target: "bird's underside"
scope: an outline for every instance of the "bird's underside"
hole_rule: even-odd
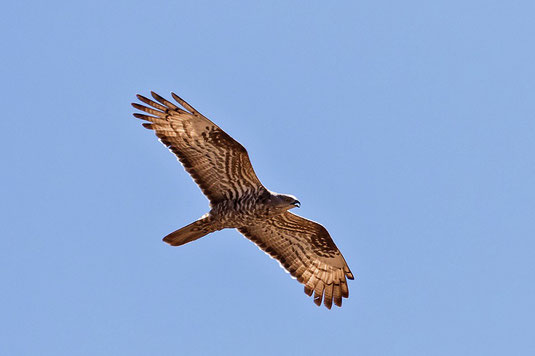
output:
[[[212,122],[172,92],[173,97],[181,107],[152,92],[153,100],[137,94],[138,99],[149,106],[133,103],[133,107],[147,114],[134,113],[135,117],[147,121],[143,126],[154,131],[161,142],[173,152],[210,201],[211,211],[200,219],[166,236],[164,241],[174,246],[182,245],[224,228],[235,228],[281,264],[292,276],[305,285],[305,291],[309,296],[314,294],[314,302],[319,306],[323,302],[328,309],[333,305],[342,306],[342,298],[348,298],[347,278],[354,279],[346,262],[327,231],[322,225],[289,212],[300,203],[293,196],[272,193],[263,186],[255,174],[245,148]]]

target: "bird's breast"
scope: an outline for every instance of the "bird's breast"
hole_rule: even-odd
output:
[[[212,216],[221,224],[222,228],[237,228],[254,224],[259,221],[263,221],[272,217],[273,216],[279,214],[273,208],[273,207],[261,201],[255,196],[251,194],[243,196],[237,199],[223,201],[213,206],[210,215]]]

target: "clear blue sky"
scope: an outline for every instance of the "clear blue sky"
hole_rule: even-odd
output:
[[[174,2],[98,1],[73,2],[11,1],[2,5],[0,71],[2,113],[0,235],[0,353],[6,355],[274,355],[535,355],[535,64],[535,2],[531,1],[208,1]],[[301,286],[268,257],[235,231],[222,231],[178,249],[167,246],[160,238],[208,212],[207,200],[171,154],[131,114],[136,92],[147,95],[151,89],[165,95],[175,91],[247,147],[260,180],[271,190],[297,195],[302,204],[299,214],[325,224],[357,277],[350,285],[350,297],[341,309],[316,308]]]

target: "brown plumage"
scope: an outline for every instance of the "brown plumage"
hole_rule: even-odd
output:
[[[271,192],[264,187],[256,176],[245,148],[212,122],[175,94],[171,95],[183,109],[151,91],[154,101],[140,95],[136,97],[148,106],[132,103],[135,108],[148,114],[133,113],[135,117],[147,121],[143,126],[154,131],[161,142],[173,152],[210,201],[211,211],[200,219],[166,236],[163,240],[175,247],[198,239],[209,233],[226,228],[235,228],[275,259],[294,277],[305,286],[305,294],[314,295],[314,302],[319,306],[323,302],[328,309],[333,305],[342,306],[342,298],[348,298],[347,278],[354,279],[346,262],[325,228],[317,223],[288,212],[300,204],[295,197]]]

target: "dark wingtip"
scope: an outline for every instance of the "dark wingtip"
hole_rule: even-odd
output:
[[[155,119],[152,117],[144,114],[138,113],[133,113],[132,115],[137,118],[140,119],[148,121],[153,121],[150,119]]]
[[[321,306],[322,302],[322,298],[321,294],[320,296],[316,296],[315,294],[314,298],[314,302],[318,307]]]
[[[131,103],[132,106],[137,109],[142,111],[146,111],[147,108],[144,106],[137,103]]]

